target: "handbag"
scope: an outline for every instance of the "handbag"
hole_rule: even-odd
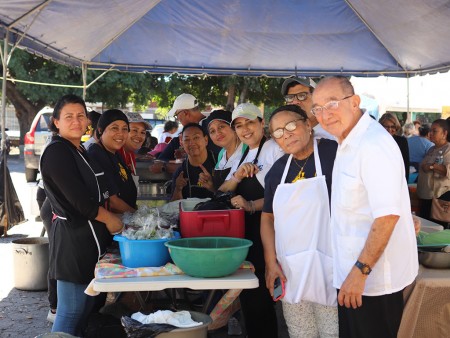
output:
[[[450,201],[434,197],[432,199],[431,213],[430,216],[434,219],[440,221],[449,223],[450,221]]]

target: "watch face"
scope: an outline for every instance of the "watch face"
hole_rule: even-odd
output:
[[[370,268],[368,266],[364,265],[361,269],[362,273],[365,274],[369,274],[370,272]]]

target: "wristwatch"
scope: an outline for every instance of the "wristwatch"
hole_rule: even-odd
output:
[[[360,270],[363,275],[368,275],[370,274],[372,270],[370,266],[367,264],[363,263],[358,260],[357,260],[355,264],[356,267]]]

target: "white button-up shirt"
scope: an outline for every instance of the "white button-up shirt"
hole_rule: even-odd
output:
[[[414,281],[418,271],[417,247],[411,211],[409,196],[402,157],[398,146],[393,139],[378,122],[374,121],[368,114],[363,114],[357,124],[338,147],[333,173],[331,207],[331,223],[334,273],[333,284],[339,289],[361,253],[369,234],[373,222],[377,218],[389,215],[396,215],[400,216],[384,252],[376,263],[367,279],[363,295],[374,296],[393,293],[401,290]]]

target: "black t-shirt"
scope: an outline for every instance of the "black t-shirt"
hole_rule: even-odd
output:
[[[199,175],[202,171],[201,167],[197,167],[190,165],[187,158],[178,168],[174,173],[172,179],[172,184],[173,190],[175,190],[176,180],[182,170],[184,173],[184,177],[188,179],[188,183],[182,190],[182,195],[184,199],[192,197],[199,198],[213,198],[214,193],[207,189],[198,185]],[[216,160],[212,152],[208,151],[208,156],[205,162],[202,164],[211,175],[216,164]]]
[[[273,213],[273,199],[277,188],[281,181],[286,164],[290,155],[286,154],[276,161],[265,177],[265,186],[263,211],[267,213]],[[325,175],[329,198],[331,195],[332,172],[337,149],[337,142],[329,139],[321,139],[318,146],[319,155],[322,167],[322,174]],[[300,163],[296,163],[293,158],[292,160],[284,183],[291,183],[299,173],[301,167],[305,161],[297,161]],[[304,178],[316,177],[316,171],[314,158],[314,154],[311,154],[311,156],[303,167]]]
[[[105,149],[99,144],[92,144],[88,150],[89,157],[94,161],[104,170],[109,192],[111,196],[116,195],[128,204],[131,208],[136,208],[137,193],[137,189],[132,177],[131,172],[121,158],[117,152],[113,154]]]

